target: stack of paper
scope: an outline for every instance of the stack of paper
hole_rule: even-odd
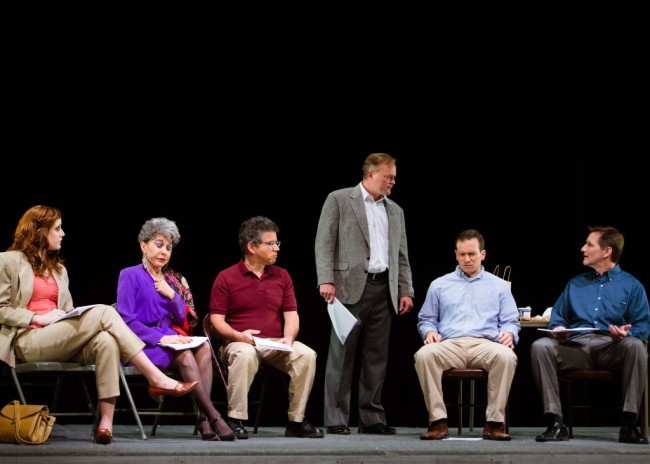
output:
[[[596,328],[583,327],[579,327],[577,328],[567,328],[560,330],[554,329],[550,329],[538,328],[539,331],[548,332],[553,332],[563,334],[561,333],[580,332],[585,332],[596,331],[600,330]]]
[[[291,346],[281,343],[265,338],[253,337],[256,347],[261,350],[266,350],[271,349],[281,351],[286,351],[291,352],[294,350]]]
[[[85,311],[94,307],[98,306],[98,304],[94,304],[90,305],[77,307],[68,312],[55,321],[53,322],[57,322],[66,319],[79,316],[85,312]]]
[[[159,343],[159,345],[171,348],[175,350],[182,350],[194,348],[199,346],[207,340],[207,337],[203,336],[193,336],[191,342],[187,343]]]

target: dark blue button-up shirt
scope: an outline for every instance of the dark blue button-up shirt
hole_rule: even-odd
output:
[[[571,279],[554,305],[549,324],[550,329],[559,326],[563,326],[567,328],[586,327],[596,327],[600,333],[609,334],[608,325],[614,325],[619,326],[632,324],[627,336],[633,336],[645,341],[650,336],[650,308],[645,290],[641,282],[629,273],[624,271],[618,265],[602,275],[592,270]]]

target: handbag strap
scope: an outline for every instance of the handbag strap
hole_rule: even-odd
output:
[[[20,407],[20,403],[17,399],[13,401],[14,411],[15,434],[15,439],[17,443],[22,444],[26,444],[28,443],[19,436],[19,432],[21,425]]]
[[[504,269],[503,274],[502,276],[499,275],[500,271],[500,265],[496,265],[494,269],[493,274],[497,276],[497,277],[501,277],[504,280],[509,282],[510,281],[511,267],[510,265],[506,265]]]
[[[16,443],[23,445],[39,445],[45,442],[45,440],[38,441],[38,442],[26,440],[20,436],[19,432],[20,430],[20,405],[21,407],[20,401],[14,399],[14,417],[15,429],[14,427],[15,433]]]

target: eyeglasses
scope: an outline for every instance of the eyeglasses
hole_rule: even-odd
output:
[[[396,176],[392,175],[383,175],[384,179],[390,182],[396,180]]]
[[[268,241],[266,242],[262,242],[262,243],[270,248],[272,248],[275,246],[280,247],[281,245],[281,241]]]

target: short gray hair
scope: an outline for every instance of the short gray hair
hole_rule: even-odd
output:
[[[138,235],[138,242],[147,242],[159,235],[166,237],[175,247],[179,242],[181,237],[179,231],[175,222],[163,217],[151,218],[144,223]]]

